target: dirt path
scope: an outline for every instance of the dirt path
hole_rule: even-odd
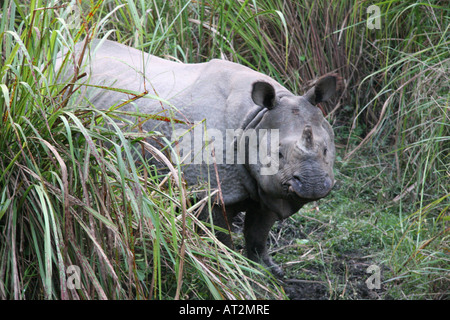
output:
[[[277,263],[282,265],[285,275],[279,282],[290,299],[295,300],[318,300],[341,299],[349,300],[358,299],[389,299],[386,288],[382,283],[384,273],[383,266],[378,266],[372,257],[365,254],[360,250],[342,253],[337,253],[330,249],[323,248],[324,245],[319,242],[323,239],[320,233],[320,227],[315,227],[306,233],[299,222],[293,221],[278,222],[272,230],[269,239],[269,246],[272,256]],[[241,233],[243,228],[244,215],[242,214],[233,220],[234,232]],[[379,286],[375,281],[375,271],[379,274]],[[374,270],[368,270],[371,265]],[[369,284],[365,282],[370,278]],[[306,240],[314,238],[315,240]]]
[[[346,256],[333,262],[331,266],[331,270],[325,272],[323,268],[306,270],[301,274],[309,273],[313,275],[312,280],[308,280],[304,279],[300,276],[297,278],[288,277],[281,282],[284,289],[290,299],[295,300],[317,300],[340,299],[386,299],[384,287],[381,282],[378,290],[376,287],[375,276],[370,279],[374,272],[367,273],[370,264],[365,258],[356,256],[350,257]],[[382,269],[380,272],[382,277]],[[365,282],[369,280],[369,284]],[[287,271],[289,277],[289,270]]]

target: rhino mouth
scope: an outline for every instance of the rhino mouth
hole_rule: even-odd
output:
[[[317,200],[326,196],[330,193],[333,187],[333,181],[327,176],[310,178],[306,178],[298,176],[293,176],[286,184],[288,195],[303,199],[307,199],[312,201]]]

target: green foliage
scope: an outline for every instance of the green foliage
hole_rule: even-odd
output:
[[[196,298],[233,299],[272,297],[280,298],[284,295],[272,284],[267,272],[259,270],[243,256],[223,246],[196,217],[199,206],[189,205],[190,192],[182,181],[179,160],[170,161],[147,142],[154,133],[131,133],[132,127],[139,127],[140,114],[130,115],[134,120],[124,120],[121,129],[115,120],[120,116],[120,111],[105,113],[80,103],[76,98],[78,89],[60,82],[54,67],[55,56],[62,47],[71,46],[84,36],[104,27],[105,2],[100,1],[79,11],[52,3],[37,1],[24,4],[8,1],[4,5],[2,20],[1,46],[2,50],[1,85],[0,197],[1,201],[0,240],[0,296],[4,298],[25,299],[160,299]],[[158,154],[159,159],[170,168],[170,174],[162,181],[152,165],[142,159],[143,151]],[[72,286],[74,280],[71,265],[79,268],[80,282],[74,290]],[[80,19],[67,23],[72,12],[80,12]],[[195,232],[204,228],[204,233]]]
[[[346,80],[342,96],[331,103],[319,105],[335,128],[338,145],[337,177],[339,188],[319,205],[320,210],[309,207],[288,221],[303,231],[287,226],[280,228],[297,239],[288,249],[292,254],[278,255],[289,271],[316,281],[305,269],[311,262],[312,270],[323,270],[328,288],[327,298],[349,297],[349,288],[332,279],[342,269],[329,267],[329,262],[354,252],[369,256],[388,269],[384,278],[389,297],[406,298],[448,297],[448,250],[449,171],[449,10],[446,1],[387,1],[376,3],[365,1],[247,1],[129,1],[115,0],[79,1],[5,0],[0,15],[0,286],[0,297],[20,299],[69,299],[278,298],[283,296],[264,274],[238,253],[223,247],[195,217],[198,207],[186,201],[193,191],[182,184],[179,161],[160,155],[164,165],[171,166],[171,174],[161,182],[156,170],[141,158],[144,150],[156,153],[147,142],[154,133],[131,133],[131,128],[138,128],[141,115],[135,114],[119,128],[113,121],[121,115],[119,111],[106,114],[76,100],[78,88],[62,83],[54,68],[55,57],[62,48],[69,48],[88,37],[107,37],[163,57],[184,62],[202,62],[212,58],[222,58],[241,63],[271,76],[294,92],[301,93],[320,75],[336,71]],[[81,267],[81,290],[68,290],[68,268],[71,264]],[[378,5],[381,13],[381,29],[367,29],[368,5]],[[305,264],[291,263],[301,256]]]

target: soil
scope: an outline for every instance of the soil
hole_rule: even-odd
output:
[[[375,288],[370,289],[368,284],[366,283],[373,273],[366,270],[372,265],[376,265],[369,255],[356,251],[337,254],[329,253],[324,256],[306,257],[303,262],[301,256],[298,260],[298,254],[289,253],[293,243],[304,238],[301,229],[288,223],[280,223],[275,225],[268,240],[269,250],[275,261],[282,265],[285,275],[283,279],[279,279],[279,283],[283,288],[290,300],[324,300],[337,299],[356,300],[363,299],[368,300],[389,299],[385,285],[381,281],[379,289]],[[233,231],[240,234],[243,229],[244,214],[240,214],[233,221]],[[384,269],[382,265],[380,272],[382,281]],[[282,234],[281,239],[275,234]],[[290,259],[297,260],[299,261],[290,261]],[[372,284],[377,284],[371,281]]]
[[[291,300],[318,300],[341,299],[364,299],[368,300],[379,299],[386,299],[385,292],[382,284],[379,289],[369,289],[366,281],[371,275],[371,273],[365,273],[370,264],[364,258],[355,256],[351,258],[347,257],[336,261],[332,266],[332,274],[338,279],[312,280],[304,280],[300,278],[287,278],[282,280],[281,283],[286,293]],[[319,278],[325,276],[326,278],[326,273],[320,274],[321,270],[306,270],[311,273],[315,273]]]

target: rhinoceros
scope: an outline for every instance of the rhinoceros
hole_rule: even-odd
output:
[[[151,114],[165,114],[168,109],[175,110],[173,114],[184,121],[177,123],[147,121],[143,126],[144,130],[151,131],[156,128],[169,138],[174,139],[174,132],[192,130],[192,124],[203,125],[214,134],[215,163],[194,159],[182,169],[188,184],[195,185],[208,180],[212,189],[220,185],[223,201],[214,207],[215,216],[221,216],[224,208],[229,222],[238,212],[245,212],[244,233],[247,256],[251,259],[264,264],[276,275],[282,276],[283,271],[269,256],[266,244],[269,232],[275,221],[289,217],[307,203],[327,196],[333,188],[334,182],[333,166],[335,159],[334,133],[317,104],[330,98],[339,90],[341,78],[335,74],[328,74],[318,79],[313,87],[301,96],[295,95],[270,77],[239,64],[223,60],[214,59],[208,62],[196,64],[188,64],[166,60],[109,40],[93,40],[84,55],[85,67],[82,71],[86,72],[88,81],[91,85],[86,87],[86,93],[95,107],[105,109],[131,99],[130,95],[119,91],[146,92],[143,97],[121,106],[122,110]],[[251,162],[251,153],[258,153],[261,143],[273,148],[263,156],[257,154]],[[242,155],[230,155],[230,151],[237,150],[237,146],[243,146]],[[82,42],[75,47],[75,56],[81,52],[83,47]],[[101,90],[100,86],[121,88],[117,91]],[[225,228],[223,219],[217,218],[218,224]],[[223,241],[229,244],[230,238],[226,236]],[[222,147],[225,151],[217,152]]]

